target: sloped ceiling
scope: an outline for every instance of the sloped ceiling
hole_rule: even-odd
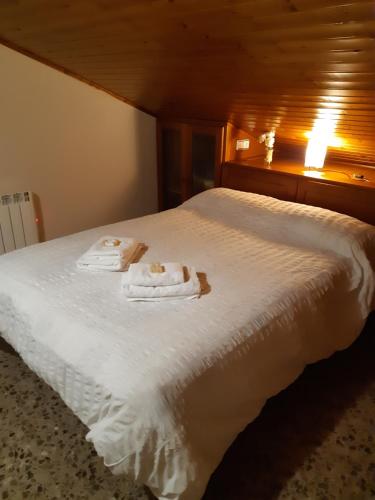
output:
[[[275,127],[278,139],[289,144],[306,143],[305,133],[312,129],[315,119],[327,115],[336,121],[336,134],[345,141],[338,151],[343,157],[375,163],[375,1],[315,0],[28,0],[2,0],[0,4],[0,35],[4,43],[23,50],[85,79],[159,116],[182,117],[215,120],[228,120],[245,129],[256,133]]]

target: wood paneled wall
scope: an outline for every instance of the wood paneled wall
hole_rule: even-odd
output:
[[[260,144],[256,136],[236,127],[232,123],[227,123],[225,133],[225,161],[239,161],[250,158],[257,158],[265,156],[265,149],[264,144]],[[250,146],[248,150],[237,150],[236,147],[237,140],[241,139],[249,139],[250,143]]]

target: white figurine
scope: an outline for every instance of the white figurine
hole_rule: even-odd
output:
[[[271,164],[273,155],[273,148],[275,141],[275,130],[271,130],[271,131],[263,133],[259,138],[259,142],[261,143],[265,142],[266,152],[265,162],[268,166]]]

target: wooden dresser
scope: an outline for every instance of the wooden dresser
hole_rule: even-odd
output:
[[[264,155],[264,146],[260,144],[255,137],[227,122],[212,122],[193,120],[177,120],[159,119],[157,124],[158,164],[158,180],[159,206],[160,210],[172,208],[180,204],[192,196],[215,186],[220,186],[223,161],[241,161],[246,154],[245,158]],[[249,146],[244,150],[237,149],[237,140],[248,139]]]
[[[223,164],[221,183],[223,187],[262,194],[282,199],[321,207],[347,214],[369,223],[375,225],[375,169],[363,167],[338,164],[328,164],[322,169],[310,169],[297,162],[285,160],[275,161],[270,167],[266,167],[262,160],[245,160],[240,162],[227,162]],[[366,180],[357,180],[352,178],[353,174],[363,175]]]

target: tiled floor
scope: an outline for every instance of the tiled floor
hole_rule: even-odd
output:
[[[351,348],[305,370],[304,374],[289,388],[268,402],[261,415],[238,438],[228,452],[209,484],[204,500],[269,500],[273,499],[348,500],[375,500],[375,316],[368,323],[366,330]],[[13,354],[0,350],[0,498],[13,500],[56,499],[108,500],[112,499],[145,500],[150,498],[143,488],[122,477],[116,477],[106,470],[90,445],[84,439],[86,429],[65,406],[57,395],[26,368],[22,361]]]
[[[273,499],[294,500],[306,499],[313,500],[366,500],[375,499],[375,315],[373,315],[365,330],[355,344],[327,360],[308,367],[300,378],[285,391],[268,401],[260,416],[240,435],[227,453],[225,458],[212,478],[204,500],[228,499],[239,500],[269,500]]]

